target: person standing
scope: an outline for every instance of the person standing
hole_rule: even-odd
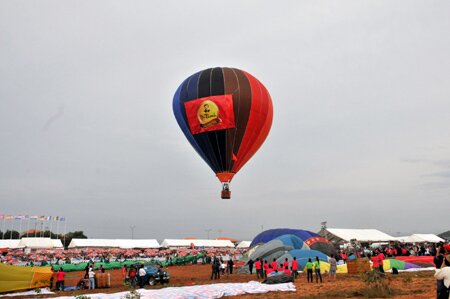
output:
[[[262,272],[261,274],[262,266],[261,261],[258,257],[257,259],[254,265],[255,265],[256,272],[257,276],[258,279],[262,279],[263,277]]]
[[[233,271],[234,263],[232,259],[233,258],[230,258],[227,263],[227,270],[229,274],[233,274]]]
[[[306,262],[306,266],[305,266],[307,270],[307,280],[309,284],[309,282],[313,283],[313,264],[311,258],[309,258],[307,264]]]
[[[264,279],[267,279],[268,269],[269,271],[269,265],[267,260],[264,260],[263,268],[264,272]]]
[[[271,263],[272,270],[275,271],[278,269],[278,265],[275,258],[274,258],[272,262]]]
[[[135,288],[136,284],[136,270],[134,266],[130,266],[128,275],[129,279],[130,286],[133,288]]]
[[[378,256],[374,254],[371,258],[369,254],[369,258],[372,262],[372,270],[374,271],[379,270],[379,261]]]
[[[298,262],[295,256],[294,258],[293,256],[293,260],[291,264],[292,274],[294,279],[296,279],[298,276]]]
[[[212,260],[211,267],[212,267],[211,280],[215,280],[220,278],[220,262],[218,258],[214,256]]]
[[[138,274],[139,287],[142,288],[144,287],[145,282],[146,272],[144,268],[144,265],[141,265],[139,269]]]
[[[93,264],[89,269],[88,273],[89,281],[89,289],[95,289],[95,273],[93,268]]]
[[[60,291],[64,291],[64,281],[66,273],[64,272],[63,271],[62,266],[57,273],[56,276],[56,290]]]
[[[316,282],[317,284],[320,277],[320,281],[322,284],[322,278],[320,270],[320,261],[318,257],[316,255],[316,259],[314,263],[313,263],[315,274]]]
[[[337,262],[334,256],[334,254],[331,254],[331,257],[329,259],[330,268],[329,275],[329,281],[332,280],[334,281],[336,277],[337,266]]]
[[[378,267],[380,272],[383,273],[384,273],[384,267],[383,269],[384,261],[385,257],[383,253],[380,251],[377,256],[378,257],[379,267]]]
[[[128,280],[127,270],[127,266],[128,265],[124,264],[121,270],[122,277],[124,285],[125,284],[126,284]]]
[[[285,258],[285,260],[283,264],[283,268],[285,269],[289,269],[289,262],[288,258]]]
[[[437,299],[446,299],[450,298],[449,289],[450,291],[450,255],[447,255],[446,257],[438,252],[438,255],[434,259],[435,264],[436,266],[435,277],[437,281],[437,289],[436,287],[437,295]]]
[[[254,273],[253,272],[254,261],[251,259],[248,261],[248,265],[250,274]]]

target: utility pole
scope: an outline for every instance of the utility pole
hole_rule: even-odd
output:
[[[131,239],[134,239],[134,229],[137,227],[135,225],[131,225],[130,227],[131,231]]]
[[[207,233],[207,238],[209,241],[210,237],[210,232],[213,230],[211,229],[207,229],[205,230]]]

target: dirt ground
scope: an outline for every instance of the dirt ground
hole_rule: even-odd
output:
[[[323,284],[307,283],[305,274],[300,274],[295,283],[297,290],[296,292],[277,292],[265,294],[234,296],[224,297],[227,298],[253,299],[316,298],[366,298],[368,294],[364,292],[365,285],[360,276],[344,274],[338,275],[336,281],[330,283],[325,275]],[[435,298],[435,289],[436,283],[433,276],[434,272],[428,271],[423,272],[407,273],[401,273],[398,275],[387,274],[390,286],[394,291],[394,295],[390,298]],[[215,283],[216,282],[224,283],[231,282],[247,282],[253,280],[257,280],[256,275],[241,274],[223,275],[219,281],[214,281],[210,280],[210,271],[211,269],[209,265],[187,265],[185,266],[174,266],[167,269],[171,276],[171,280],[169,286],[173,287]],[[67,292],[58,292],[53,296],[65,296],[103,292],[110,293],[130,290],[122,284],[121,270],[106,271],[111,274],[111,288],[103,289]],[[76,285],[80,278],[84,276],[84,272],[69,272],[66,277],[66,286]],[[165,287],[168,285],[162,286],[158,285],[153,287],[147,286],[145,288],[158,288]],[[44,297],[53,297],[48,295]]]

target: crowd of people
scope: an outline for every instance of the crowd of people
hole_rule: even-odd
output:
[[[247,249],[237,249],[233,248],[229,249],[209,248],[201,249],[203,248],[195,249],[186,248],[170,249],[142,249],[88,248],[86,249],[71,249],[65,250],[61,249],[53,250],[46,250],[40,249],[29,252],[23,249],[3,249],[0,255],[0,262],[12,265],[28,265],[32,266],[51,265],[76,264],[86,262],[120,262],[132,260],[156,260],[163,261],[172,259],[178,257],[184,257],[190,255],[194,256],[199,254],[223,256],[226,260],[231,259],[238,260]]]
[[[345,263],[351,256],[358,257],[368,257],[369,259],[376,255],[381,254],[385,257],[408,256],[436,256],[437,252],[439,246],[443,245],[442,243],[416,244],[408,244],[396,242],[395,243],[377,244],[379,246],[362,246],[359,244],[352,244],[348,246],[344,249],[339,249],[338,259],[343,261]]]

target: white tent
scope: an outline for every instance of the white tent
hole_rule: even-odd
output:
[[[159,248],[161,247],[157,240],[155,239],[116,239],[117,245],[118,243],[119,248]]]
[[[414,234],[410,236],[398,237],[396,239],[401,242],[408,243],[419,243],[428,242],[433,243],[444,242],[445,240],[433,234]]]
[[[352,240],[356,240],[360,242],[373,242],[394,241],[397,239],[387,234],[375,229],[346,229],[328,228],[321,231],[320,230],[319,235],[326,238],[332,242],[339,243],[345,242],[349,242]]]
[[[10,249],[23,248],[23,246],[21,247],[19,246],[20,240],[21,239],[11,239],[13,240],[7,239],[9,240],[0,240],[0,248],[6,248]]]
[[[242,241],[235,247],[238,248],[249,248],[251,243],[251,241]]]
[[[19,246],[23,248],[38,249],[50,249],[54,248],[54,244],[51,238],[22,238],[19,243]],[[61,246],[62,248],[62,243]]]
[[[165,248],[182,247],[191,247],[191,244],[194,244],[194,247],[203,247],[208,248],[212,247],[221,248],[233,248],[236,246],[229,240],[213,240],[191,239],[165,239],[161,244],[161,246]]]
[[[53,244],[53,248],[57,249],[60,248],[58,249],[63,249],[63,245],[60,239],[51,239],[51,240]]]
[[[84,248],[91,247],[98,248],[102,247],[109,248],[160,248],[160,246],[156,239],[141,239],[143,240],[137,239],[72,239],[68,247],[71,248]]]

